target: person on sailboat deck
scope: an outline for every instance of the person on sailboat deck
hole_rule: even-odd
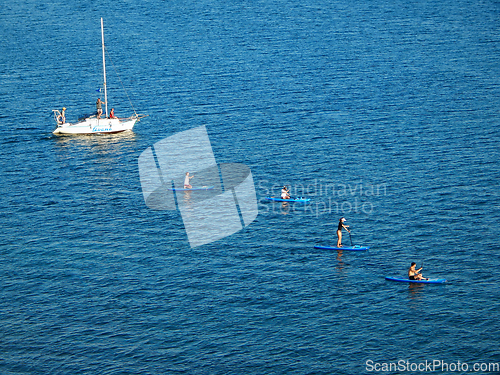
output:
[[[102,114],[102,104],[106,104],[104,101],[103,103],[99,97],[96,102],[97,114],[97,118],[100,119]]]
[[[109,115],[109,118],[112,119],[116,118],[116,116],[114,114],[114,108],[112,108]]]
[[[193,187],[190,184],[190,179],[194,177],[194,175],[190,176],[189,173],[190,172],[186,172],[186,174],[184,182],[184,188],[186,189],[190,189]]]
[[[410,280],[429,280],[425,278],[424,278],[420,272],[423,268],[424,267],[422,267],[417,270],[416,267],[416,263],[414,262],[412,262],[410,267],[408,271],[408,276]]]
[[[66,108],[64,106],[61,111],[60,117],[59,118],[59,122],[60,120],[61,124],[64,124],[65,122],[65,112]]]

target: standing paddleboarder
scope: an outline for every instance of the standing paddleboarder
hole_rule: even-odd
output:
[[[343,224],[347,220],[343,217],[342,216],[339,220],[339,222],[337,232],[338,241],[337,242],[337,246],[338,248],[342,247],[342,229],[344,229],[348,231],[350,234],[350,232],[348,228],[350,227]]]

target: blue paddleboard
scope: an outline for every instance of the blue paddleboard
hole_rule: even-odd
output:
[[[167,190],[176,191],[184,191],[201,190],[209,190],[214,188],[214,186],[205,186],[203,187],[182,188],[171,188]]]
[[[292,197],[289,199],[283,199],[280,197],[267,197],[265,198],[272,201],[285,202],[306,202],[310,201],[310,198],[298,197]]]
[[[407,278],[387,277],[385,277],[386,280],[400,282],[414,283],[433,284],[439,284],[444,283],[447,281],[444,279],[439,279],[419,280],[411,280]]]
[[[331,246],[315,246],[313,247],[317,249],[334,250],[338,250],[357,251],[364,251],[369,249],[370,248],[366,246],[362,246],[356,245],[354,246],[345,246],[341,247]]]

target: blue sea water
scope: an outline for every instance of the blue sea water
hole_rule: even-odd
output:
[[[492,0],[470,1],[345,1],[310,0],[93,2],[57,1],[47,4],[30,0],[5,3],[0,7],[1,228],[0,233],[0,374],[322,374],[417,373],[416,364],[442,360],[434,373],[468,373],[475,364],[500,363],[500,297],[498,285],[500,222],[500,2]],[[243,163],[251,169],[259,202],[259,217],[242,231],[218,241],[191,249],[178,211],[153,211],[143,203],[137,158],[148,147],[165,137],[203,125],[207,128],[217,163]],[[133,109],[149,115],[135,126],[134,132],[115,135],[55,137],[52,110],[65,106],[68,121],[93,111],[101,82],[100,17],[104,17],[109,99],[118,116],[129,115]],[[353,232],[343,242],[371,246],[369,252],[331,252],[312,248],[317,244],[334,244],[337,221],[344,215]],[[411,261],[424,265],[424,275],[448,279],[446,285],[408,285],[384,281],[385,276],[403,276]],[[282,184],[312,199],[308,206],[265,202],[266,195],[277,194]],[[388,372],[374,371],[367,363],[398,363],[406,364]]]

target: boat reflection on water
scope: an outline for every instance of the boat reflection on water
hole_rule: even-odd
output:
[[[94,134],[91,136],[84,134],[74,135],[70,137],[64,137],[52,135],[52,139],[56,140],[56,145],[61,146],[83,145],[82,146],[88,145],[92,146],[99,145],[109,145],[122,143],[124,141],[134,141],[137,139],[137,135],[132,131],[126,131],[128,132],[112,133],[108,133]]]

